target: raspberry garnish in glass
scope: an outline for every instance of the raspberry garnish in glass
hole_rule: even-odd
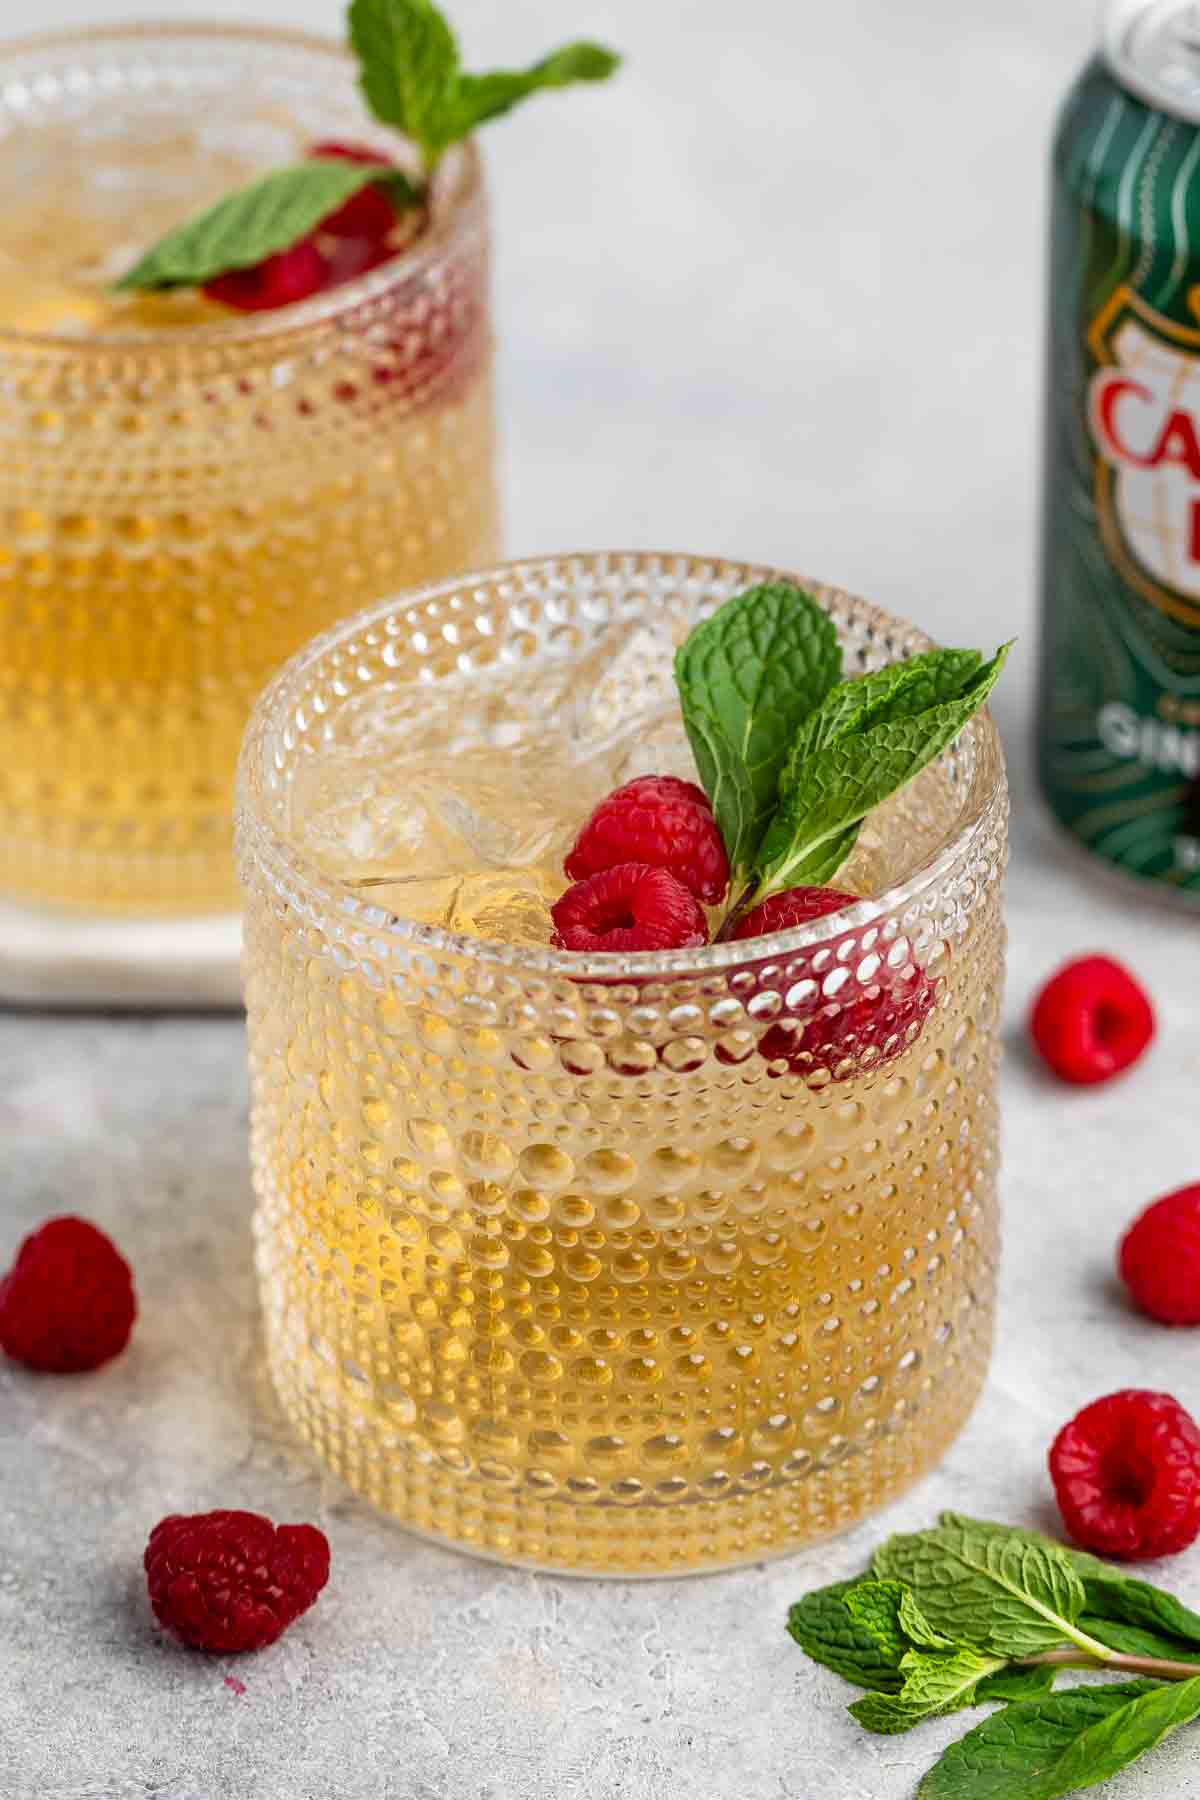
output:
[[[699,558],[613,554],[510,565],[373,609],[295,659],[261,701],[241,758],[239,832],[247,895],[247,991],[255,1086],[258,1229],[271,1370],[288,1416],[353,1485],[412,1525],[520,1562],[617,1573],[703,1568],[791,1547],[852,1521],[930,1467],[971,1409],[988,1356],[995,1270],[995,1082],[1005,795],[998,740],[981,707],[1005,657],[944,649],[836,588],[805,589],[773,571]]]

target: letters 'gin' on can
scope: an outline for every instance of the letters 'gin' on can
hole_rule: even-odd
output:
[[[1200,908],[1200,5],[1185,0],[1126,0],[1109,8],[1101,48],[1067,96],[1054,151],[1039,756],[1043,790],[1056,817],[1098,857]]]

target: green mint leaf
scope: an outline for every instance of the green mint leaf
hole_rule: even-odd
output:
[[[1086,1613],[1162,1633],[1188,1644],[1200,1645],[1200,1615],[1166,1591],[1127,1574],[1121,1569],[1075,1547],[1054,1545],[1052,1540],[1022,1528],[973,1519],[946,1511],[940,1517],[941,1523],[969,1526],[977,1532],[1051,1545],[1066,1556],[1084,1584]]]
[[[958,696],[983,662],[980,652],[969,650],[936,650],[838,684],[799,727],[781,775],[780,788],[784,792],[798,781],[800,768],[807,759],[837,740],[893,718],[914,716],[934,705]],[[841,866],[853,851],[863,823],[860,818],[827,846],[823,856],[831,873]]]
[[[458,79],[443,127],[448,142],[464,137],[482,123],[506,113],[533,93],[583,82],[599,82],[611,76],[619,66],[621,58],[604,47],[588,42],[576,42],[560,49],[523,71],[498,70],[478,75],[464,74]]]
[[[839,683],[801,725],[787,759],[785,779],[794,779],[804,761],[840,738],[894,718],[915,717],[933,706],[960,697],[982,666],[982,656],[978,651],[938,649]]]
[[[976,1693],[976,1703],[981,1704],[991,1701],[1016,1702],[1035,1698],[1050,1691],[1057,1671],[1054,1667],[1046,1665],[1025,1667],[1011,1664],[1005,1668],[981,1681]]]
[[[1172,1636],[1085,1612],[1080,1618],[1079,1626],[1089,1636],[1113,1650],[1132,1655],[1195,1664],[1200,1671],[1200,1646],[1189,1644]]]
[[[612,51],[590,42],[570,43],[523,70],[498,70],[476,75],[463,72],[458,44],[448,22],[432,0],[351,0],[348,13],[350,42],[360,62],[360,84],[374,116],[406,133],[420,147],[428,170],[446,149],[483,123],[506,112],[536,92],[609,78],[621,61]]]
[[[874,1557],[873,1571],[877,1576],[907,1583],[929,1623],[955,1640],[1006,1659],[1019,1659],[1070,1641],[1094,1648],[1075,1625],[1084,1607],[1084,1588],[1068,1557],[1054,1545],[1019,1534],[1009,1537],[978,1529],[971,1521],[953,1521],[924,1532],[891,1537]]]
[[[807,1594],[789,1609],[788,1632],[809,1657],[856,1685],[883,1692],[900,1690],[902,1679],[898,1671],[900,1655],[893,1658],[882,1650],[874,1635],[865,1629],[849,1612],[845,1597],[859,1585],[858,1579],[842,1581]]]
[[[316,158],[275,170],[228,195],[201,214],[170,232],[140,258],[116,285],[123,289],[154,289],[185,285],[199,285],[227,271],[249,267],[284,249],[290,248],[358,191],[382,178],[379,167]],[[391,172],[382,177],[393,186]]]
[[[376,185],[383,188],[397,210],[409,210],[423,205],[425,200],[424,191],[412,182],[404,172],[397,168],[381,168],[376,170]]]
[[[936,1631],[930,1624],[921,1610],[911,1589],[904,1586],[899,1607],[899,1625],[914,1646],[932,1649],[949,1649],[957,1647],[951,1639]]]
[[[1189,1645],[1200,1645],[1200,1616],[1170,1594],[1148,1583],[1124,1576],[1101,1565],[1105,1573],[1098,1575],[1083,1574],[1087,1610],[1106,1618],[1164,1633]]]
[[[459,81],[460,61],[458,46],[447,20],[431,0],[351,0],[347,14],[350,42],[360,64],[360,84],[368,105],[377,119],[406,133],[422,150],[430,164],[450,140],[443,135]]]
[[[1108,1780],[1200,1713],[1200,1679],[1164,1685],[1141,1681],[1122,1682],[1118,1687],[1073,1688],[1003,1709],[952,1745],[917,1788],[919,1800],[1053,1800]]]
[[[951,1510],[943,1510],[939,1515],[938,1526],[952,1526],[970,1530],[979,1535],[1013,1540],[1017,1539],[1058,1549],[1076,1566],[1086,1562],[1100,1569],[1108,1567],[1086,1553],[1077,1551],[1070,1546],[1063,1545],[1027,1527],[1018,1527],[959,1513]],[[1082,1567],[1076,1567],[1082,1578]]]
[[[888,1664],[897,1668],[912,1645],[900,1625],[900,1604],[908,1590],[900,1582],[866,1580],[853,1585],[845,1595],[845,1605],[852,1619],[875,1640]]]
[[[980,666],[955,698],[936,703],[912,717],[896,717],[838,737],[790,770],[790,778],[780,784],[778,808],[761,843],[753,868],[758,880],[752,899],[755,904],[771,893],[802,884],[818,884],[828,881],[840,866],[848,831],[858,825],[871,810],[905,785],[949,746],[987,697],[1008,657],[1006,644],[989,663]]]
[[[833,623],[811,597],[788,583],[764,584],[732,598],[694,629],[677,654],[675,670],[686,730],[737,884],[750,867],[777,802],[780,772],[798,727],[838,681],[842,653]]]
[[[979,1682],[1005,1668],[1004,1659],[985,1655],[967,1647],[942,1655],[910,1651],[900,1664],[905,1679],[899,1694],[868,1693],[847,1709],[866,1729],[879,1733],[901,1733],[934,1716],[974,1704]]]
[[[1107,1780],[1177,1729],[1200,1715],[1200,1676],[1132,1698],[1124,1708],[1116,1709],[1087,1729],[1068,1746],[1056,1764],[1038,1784],[1035,1800],[1049,1800]]]
[[[1118,1685],[1069,1688],[1036,1700],[1014,1704],[991,1715],[948,1748],[918,1786],[918,1800],[1045,1800],[1071,1790],[1053,1784],[1064,1760],[1093,1730],[1123,1719],[1132,1706],[1172,1690],[1150,1682],[1138,1681]]]
[[[845,1604],[853,1619],[874,1638],[889,1661],[897,1665],[910,1648],[946,1650],[955,1648],[952,1641],[934,1630],[923,1615],[911,1591],[900,1582],[864,1580],[852,1585],[845,1597]]]

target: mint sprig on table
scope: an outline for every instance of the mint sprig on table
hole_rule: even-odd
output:
[[[1004,645],[988,663],[976,650],[937,649],[857,678],[842,680],[842,654],[833,623],[810,595],[789,583],[766,583],[735,596],[695,628],[677,654],[675,670],[685,727],[731,866],[729,926],[744,909],[793,886],[826,884],[851,854],[866,815],[905,785],[945,750],[985,701],[1002,670],[1010,645]]]
[[[918,1800],[1051,1800],[1104,1781],[1200,1714],[1200,1617],[1168,1593],[1030,1531],[945,1513],[933,1529],[887,1539],[864,1576],[814,1591],[791,1607],[788,1632],[808,1655],[867,1692],[848,1709],[861,1726],[875,1733],[902,1733],[933,1717],[994,1701],[1002,1707],[948,1748],[917,1787]],[[1139,1676],[1114,1685],[1050,1689],[1057,1675],[1070,1667]]]
[[[413,180],[394,167],[316,158],[280,168],[229,194],[155,243],[115,284],[121,289],[154,289],[200,285],[296,246],[356,193],[373,184],[383,188],[399,211],[426,205],[429,179],[445,151],[482,124],[506,112],[535,92],[606,79],[620,66],[616,54],[591,42],[571,43],[523,70],[498,70],[475,75],[463,71],[455,34],[432,0],[352,0],[347,13],[350,44],[358,59],[360,85],[374,118],[403,132],[418,150],[421,175]]]

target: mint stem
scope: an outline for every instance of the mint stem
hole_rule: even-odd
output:
[[[1185,1680],[1195,1678],[1200,1671],[1198,1664],[1106,1650],[1102,1656],[1090,1654],[1078,1648],[1063,1648],[1020,1659],[1018,1667],[1045,1666],[1112,1670],[1170,1680]]]
[[[713,941],[717,943],[729,941],[732,937],[735,929],[748,907],[752,896],[750,885],[743,885],[737,899],[731,902]]]
[[[1066,1633],[1078,1648],[1104,1666],[1115,1665],[1120,1654],[1082,1631],[1075,1624],[1067,1624]]]

